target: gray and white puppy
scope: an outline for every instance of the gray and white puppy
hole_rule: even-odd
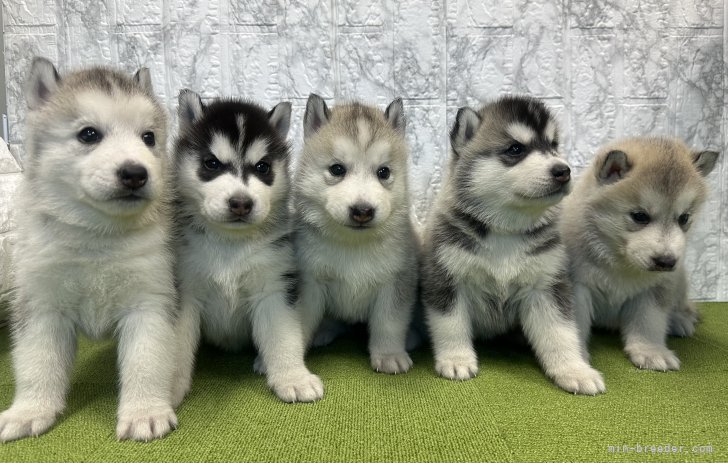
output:
[[[260,355],[255,368],[267,374],[268,384],[280,399],[287,402],[305,402],[320,399],[323,394],[322,381],[305,367],[303,335],[300,318],[293,308],[297,298],[297,276],[288,209],[289,188],[288,165],[290,150],[285,138],[289,128],[291,103],[281,103],[268,111],[253,103],[232,99],[218,99],[204,106],[198,94],[184,89],[179,96],[180,133],[175,150],[179,236],[177,270],[182,312],[178,328],[181,360],[173,396],[174,401],[180,402],[190,386],[195,354],[202,330],[205,339],[222,348],[236,351],[255,343]]]
[[[296,220],[296,248],[301,277],[299,308],[304,324],[306,340],[310,340],[325,315],[348,322],[367,322],[369,329],[369,349],[372,369],[388,373],[400,373],[408,370],[413,363],[404,348],[417,290],[417,241],[410,221],[408,188],[407,149],[404,137],[405,123],[401,98],[395,100],[383,111],[357,103],[339,105],[330,110],[320,96],[310,95],[304,118],[304,146],[294,183],[294,205]]]
[[[464,380],[477,375],[478,365],[472,339],[503,334],[517,326],[521,326],[546,374],[560,387],[570,392],[595,395],[606,390],[600,373],[589,366],[581,350],[572,307],[572,295],[567,275],[566,253],[558,233],[559,202],[569,190],[570,168],[559,155],[557,122],[539,100],[523,97],[504,97],[475,111],[469,108],[459,109],[451,134],[452,152],[447,179],[428,220],[424,249],[422,277],[423,301],[434,349],[436,371],[446,378]]]
[[[0,440],[6,441],[47,432],[64,408],[76,347],[77,330],[95,339],[114,333],[118,336],[118,361],[120,372],[120,398],[116,434],[119,439],[151,440],[165,435],[178,424],[170,399],[175,356],[173,327],[176,316],[172,253],[168,243],[170,232],[168,173],[166,163],[166,113],[153,94],[149,70],[141,69],[132,77],[110,69],[94,68],[72,73],[62,78],[48,60],[35,57],[27,81],[28,106],[25,174],[17,196],[19,230],[15,255],[17,293],[12,308],[13,359],[17,391],[12,406],[0,415]]]
[[[696,307],[686,299],[688,285],[684,260],[688,232],[707,195],[707,185],[704,177],[713,170],[719,153],[711,151],[691,151],[681,141],[667,138],[632,138],[614,142],[601,149],[579,180],[572,195],[565,202],[562,232],[568,246],[575,289],[576,312],[585,345],[592,325],[620,329],[628,357],[639,368],[658,370],[678,370],[680,365],[679,358],[665,346],[667,333],[684,336],[693,334],[697,317]]]

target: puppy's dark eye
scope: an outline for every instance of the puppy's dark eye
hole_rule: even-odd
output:
[[[334,164],[329,167],[329,173],[333,176],[337,177],[344,176],[346,173],[346,169],[343,165],[339,164]]]
[[[646,212],[642,211],[636,211],[631,213],[630,214],[630,215],[633,221],[638,224],[642,225],[646,225],[650,223],[650,217]]]
[[[390,176],[391,172],[389,168],[387,167],[382,167],[378,169],[377,174],[378,178],[382,180],[387,180]]]
[[[264,175],[269,173],[271,168],[270,164],[267,163],[267,162],[261,161],[255,165],[256,171]]]
[[[557,149],[559,144],[558,140],[553,140],[551,143],[552,150],[553,149]]]
[[[519,143],[513,143],[504,153],[510,156],[518,156],[522,155],[525,150],[525,146],[523,144]]]
[[[207,170],[217,170],[221,168],[222,166],[221,162],[214,156],[208,156],[203,162],[203,164]]]
[[[153,132],[146,132],[142,135],[142,139],[146,146],[150,147],[154,147],[156,143],[155,138],[155,136]]]
[[[690,219],[690,214],[688,213],[683,213],[685,214],[681,214],[678,218],[678,222],[680,226],[684,226],[687,225]]]
[[[96,128],[92,127],[84,127],[77,135],[77,139],[85,144],[89,144],[98,143],[102,138],[101,134]]]

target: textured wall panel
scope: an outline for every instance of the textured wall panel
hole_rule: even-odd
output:
[[[396,94],[408,99],[441,99],[445,87],[444,76],[445,65],[444,60],[445,48],[443,38],[445,23],[445,11],[443,1],[413,1],[399,2],[394,27],[393,47],[394,51],[394,90]]]
[[[600,146],[615,137],[616,115],[617,104],[615,100],[614,85],[615,70],[612,58],[615,52],[615,35],[576,35],[571,37],[571,77],[572,81],[571,92],[571,99],[573,115],[571,119],[572,149],[569,154],[570,161],[581,166],[585,165]]]
[[[4,29],[11,156],[0,157],[0,231],[13,228],[7,197],[17,183],[22,148],[25,101],[21,90],[33,54],[49,56],[63,70],[94,63],[117,64],[130,73],[142,66],[151,67],[156,90],[174,117],[179,89],[192,88],[208,99],[218,95],[243,95],[271,107],[282,99],[294,103],[290,139],[296,154],[302,143],[302,118],[308,93],[317,92],[331,103],[358,98],[383,107],[395,96],[403,96],[408,119],[407,136],[411,150],[412,211],[421,224],[443,179],[443,168],[448,156],[448,131],[458,107],[482,102],[508,91],[542,96],[561,121],[563,148],[578,173],[600,145],[620,135],[669,134],[685,139],[691,146],[725,150],[727,125],[725,79],[727,70],[724,0],[579,0],[251,0],[105,0],[93,3],[82,0],[2,0]],[[728,300],[728,164],[723,157],[709,180],[713,189],[705,212],[696,225],[689,255],[695,297]],[[0,279],[6,245],[9,234],[0,232]]]

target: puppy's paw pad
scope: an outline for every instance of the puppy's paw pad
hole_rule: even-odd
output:
[[[438,374],[448,379],[457,380],[467,380],[475,377],[478,373],[478,366],[476,358],[460,357],[449,357],[442,359],[436,359],[435,368]]]
[[[631,362],[640,369],[655,370],[659,371],[680,370],[680,361],[676,355],[667,348],[656,346],[637,346],[639,347],[627,348],[626,350]]]
[[[52,427],[56,419],[56,414],[42,410],[36,410],[24,408],[11,408],[0,414],[0,442],[6,442],[32,436],[37,436],[45,432]]]
[[[269,385],[278,398],[283,401],[288,403],[303,402],[312,402],[323,398],[324,388],[322,381],[318,376],[308,372],[298,374],[288,375],[279,379],[269,380]]]
[[[177,418],[173,410],[170,406],[160,406],[141,409],[131,412],[120,412],[116,431],[118,440],[127,440],[125,439],[147,442],[164,436],[177,427],[178,423]]]
[[[385,373],[392,374],[405,373],[412,367],[413,363],[409,355],[405,352],[400,353],[386,354],[371,354],[371,366],[375,371]]]
[[[600,372],[590,367],[577,367],[565,372],[554,376],[554,381],[556,385],[565,390],[574,394],[595,395],[603,393],[606,391],[604,380]]]

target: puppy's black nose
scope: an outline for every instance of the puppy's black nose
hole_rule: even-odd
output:
[[[677,259],[673,256],[669,255],[664,255],[658,256],[652,258],[655,270],[662,271],[672,271],[677,263]]]
[[[144,166],[133,163],[126,163],[121,166],[117,173],[119,179],[122,185],[129,189],[134,190],[138,189],[144,186],[148,179],[148,171]]]
[[[370,222],[374,218],[375,212],[374,208],[367,204],[357,204],[350,207],[350,215],[351,219],[359,224],[364,224]]]
[[[568,165],[563,164],[559,164],[552,167],[551,172],[553,179],[560,183],[566,183],[570,181],[570,169]]]
[[[253,200],[247,197],[240,196],[238,197],[232,197],[228,199],[229,208],[230,212],[235,215],[241,217],[247,216],[251,211],[254,205]]]

